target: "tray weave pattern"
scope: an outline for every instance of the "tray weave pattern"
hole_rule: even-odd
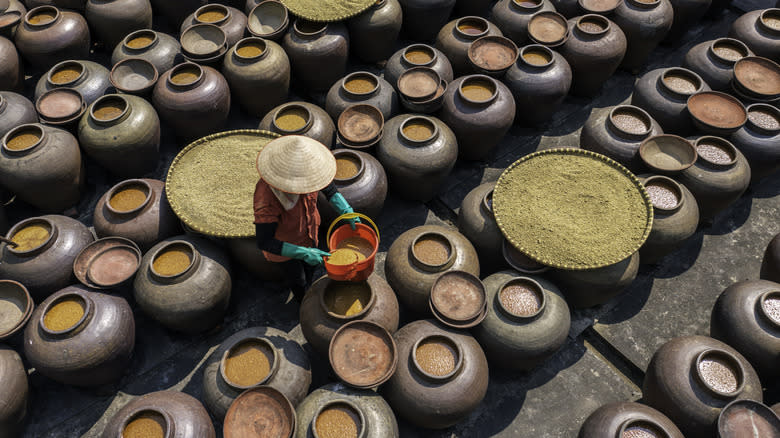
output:
[[[310,21],[319,22],[331,22],[342,21],[362,13],[376,3],[376,0],[280,0],[292,14]]]

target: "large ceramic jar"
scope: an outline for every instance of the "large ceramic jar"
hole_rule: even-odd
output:
[[[776,60],[780,58],[780,30],[777,26],[777,21],[780,20],[780,8],[756,10],[745,13],[734,21],[729,32],[729,36],[743,42],[758,56]]]
[[[403,17],[402,29],[404,37],[416,41],[429,41],[434,39],[441,27],[445,25],[455,5],[456,0],[398,0],[402,7]]]
[[[152,105],[142,98],[130,95],[111,94],[100,98],[92,104],[80,121],[78,131],[79,142],[85,153],[110,172],[123,177],[138,177],[153,171],[156,167],[159,156],[160,134],[160,121]]]
[[[388,188],[387,177],[384,169],[379,161],[371,155],[360,151],[345,149],[333,150],[337,165],[337,172],[333,183],[354,210],[375,219],[379,217],[383,208]],[[328,223],[338,217],[338,213],[330,204],[321,192],[318,196],[318,208],[324,223]]]
[[[23,64],[19,57],[19,55],[13,42],[1,36],[0,37],[0,91],[4,90],[23,91],[24,77]]]
[[[569,24],[570,33],[569,37],[560,48],[560,52],[570,65],[573,73],[573,80],[571,90],[572,94],[583,96],[594,96],[600,91],[602,86],[612,75],[621,63],[626,52],[627,44],[626,38],[622,30],[615,23],[600,15],[594,13],[570,19]]]
[[[329,89],[338,79],[345,75],[349,51],[349,36],[346,26],[340,22],[330,23],[317,23],[301,19],[297,19],[285,35],[282,45],[289,57],[294,75],[308,91],[322,92]]]
[[[327,147],[332,149],[336,128],[334,122],[325,110],[314,104],[303,101],[294,101],[284,103],[270,110],[263,118],[259,124],[258,129],[270,131],[283,135],[301,135],[315,139]]]
[[[180,26],[180,33],[182,33],[189,27],[196,24],[212,24],[218,26],[224,31],[227,41],[228,47],[232,47],[242,39],[246,31],[247,23],[247,16],[241,11],[235,8],[216,3],[217,4],[208,4],[201,7],[187,17]]]
[[[763,256],[760,274],[760,278],[778,283],[780,283],[780,233],[778,233],[768,244]]]
[[[553,355],[566,341],[571,323],[568,306],[560,290],[553,284],[538,277],[523,276],[515,271],[500,271],[484,279],[488,309],[487,317],[472,331],[484,350],[491,364],[511,371],[526,371],[532,369]]]
[[[671,27],[664,40],[664,42],[671,44],[677,44],[684,36],[686,32],[697,24],[710,7],[712,0],[670,0],[673,10],[673,22]]]
[[[534,108],[534,111],[516,111],[516,122],[523,125],[538,126],[549,121],[568,95],[572,81],[572,71],[566,59],[558,53],[542,45],[529,45],[521,49],[517,62],[511,66],[505,75],[503,81],[510,90],[513,96],[517,108]]]
[[[167,34],[148,29],[142,29],[129,34],[114,48],[111,59],[112,66],[123,60],[131,57],[144,59],[154,65],[158,72],[161,74],[169,70],[182,61],[181,48],[180,44],[177,39]]]
[[[225,57],[222,72],[239,104],[253,116],[262,117],[270,110],[286,101],[290,84],[290,62],[284,50],[275,42],[255,37],[251,37],[242,40],[230,49]],[[260,100],[257,96],[264,96]]]
[[[407,70],[416,67],[428,67],[433,69],[439,74],[440,78],[448,83],[453,80],[453,71],[450,63],[446,56],[442,52],[435,48],[425,44],[413,44],[395,52],[389,59],[385,67],[384,74],[384,79],[397,89],[397,83],[400,76]]]
[[[20,22],[27,13],[27,9],[23,3],[19,0],[7,0],[0,3],[0,15],[5,15],[1,21],[0,19],[0,36],[13,40]]]
[[[731,82],[734,76],[734,64],[742,58],[748,56],[752,56],[752,52],[741,41],[729,38],[719,38],[714,40],[702,42],[692,47],[686,54],[682,66],[696,73],[714,90],[730,92],[731,88]]]
[[[210,67],[189,62],[185,62],[162,74],[154,88],[152,101],[162,121],[173,128],[177,136],[190,139],[202,137],[220,130],[227,121],[231,99],[230,91],[227,81],[218,71]]]
[[[93,215],[93,221],[96,235],[100,238],[112,236],[124,237],[136,243],[144,253],[161,240],[175,235],[181,232],[180,222],[172,210],[167,200],[163,182],[155,179],[130,179],[117,184],[103,194],[97,202]]]
[[[8,132],[2,140],[2,149],[0,153],[0,185],[14,193],[22,200],[41,210],[55,212],[60,212],[78,203],[85,178],[80,149],[76,138],[67,131],[55,127],[38,124],[25,124],[17,127]]]
[[[611,16],[612,21],[620,27],[626,37],[627,49],[620,66],[634,73],[638,72],[647,60],[651,53],[664,38],[671,27],[673,19],[673,9],[669,0],[625,0],[620,2]]]
[[[495,182],[488,182],[480,185],[471,190],[464,198],[459,211],[457,225],[460,232],[470,240],[479,255],[480,264],[484,274],[502,269],[506,264],[503,256],[502,249],[504,238],[495,220],[492,207],[492,198]]]
[[[81,386],[97,386],[118,380],[129,364],[135,341],[135,324],[131,307],[123,298],[90,291],[84,286],[69,286],[51,295],[36,308],[25,330],[24,339],[25,356],[38,372],[60,383]]]
[[[698,154],[697,159],[693,166],[681,172],[676,179],[683,184],[692,192],[696,199],[700,210],[700,220],[704,222],[711,222],[714,217],[733,203],[742,195],[749,185],[751,176],[751,169],[744,155],[740,152],[729,142],[719,137],[705,136],[694,141]]]
[[[293,437],[299,438],[355,436],[361,438],[399,438],[400,434],[394,413],[383,397],[371,390],[351,388],[341,383],[330,383],[315,390],[304,399],[296,409],[297,427]]]
[[[240,331],[225,339],[206,361],[203,372],[203,401],[211,414],[221,422],[231,404],[244,390],[259,385],[265,385],[275,388],[286,396],[295,407],[305,398],[311,382],[311,367],[308,356],[303,347],[283,331],[270,327],[252,327]]]
[[[64,87],[76,90],[81,94],[86,105],[90,105],[107,91],[112,85],[109,79],[109,71],[101,65],[92,61],[78,60],[69,60],[57,64],[38,80],[35,91],[35,100],[45,93],[59,87]]]
[[[142,434],[150,429],[159,436],[167,438],[215,438],[216,434],[212,421],[203,405],[195,398],[183,392],[168,390],[145,394],[132,400],[116,412],[108,421],[101,436],[110,437],[143,436]]]
[[[451,228],[434,225],[423,225],[405,231],[393,242],[388,251],[385,263],[385,275],[389,284],[397,294],[402,305],[408,310],[419,315],[428,315],[430,290],[434,282],[442,273],[453,270],[464,271],[479,277],[480,269],[478,256],[473,246],[466,237]]]
[[[468,56],[468,49],[473,41],[484,36],[503,36],[502,33],[496,25],[481,17],[475,16],[465,16],[449,22],[441,28],[436,38],[435,47],[445,54],[449,60],[456,76],[472,73],[474,69],[470,63]]]
[[[326,97],[325,110],[333,120],[337,121],[343,110],[354,104],[370,104],[380,110],[385,121],[391,118],[399,111],[399,103],[396,91],[390,83],[367,71],[358,71],[348,75],[331,86]]]
[[[385,397],[398,415],[417,426],[433,429],[441,429],[454,425],[465,417],[479,405],[486,393],[488,382],[488,364],[484,353],[478,342],[468,332],[444,327],[434,320],[418,320],[399,329],[393,336],[397,346],[398,367],[384,388]]]
[[[651,231],[647,239],[639,250],[641,263],[646,264],[655,263],[668,254],[672,252],[695,233],[699,222],[699,209],[694,195],[683,185],[666,176],[652,175],[641,179],[653,205],[654,217]]]
[[[32,102],[22,95],[9,91],[0,91],[0,138],[14,128],[24,124],[37,123],[38,119],[38,115]]]
[[[729,137],[729,141],[744,155],[750,165],[752,181],[756,181],[775,172],[780,169],[780,150],[777,146],[780,142],[780,109],[767,104],[754,104],[747,107],[748,117],[747,121],[743,127]]]
[[[26,369],[19,354],[9,347],[0,345],[0,376],[2,376],[3,384],[0,388],[0,428],[3,432],[3,436],[14,437],[21,433],[28,408],[28,382]]]
[[[249,273],[263,280],[279,282],[283,281],[286,275],[280,263],[269,261],[265,256],[263,251],[258,251],[257,241],[254,236],[249,238],[236,238],[226,239],[227,243],[227,248],[231,256],[232,261],[240,266]]]
[[[640,262],[639,252],[636,253],[615,264],[600,268],[584,270],[568,270],[556,269],[552,271],[552,278],[564,294],[569,305],[574,308],[587,308],[602,304],[618,295],[633,282],[638,273]]]
[[[304,336],[313,349],[323,357],[328,357],[328,348],[333,335],[342,325],[354,320],[361,320],[375,323],[383,327],[391,334],[397,330],[399,321],[399,309],[397,300],[394,292],[383,278],[374,273],[364,282],[342,282],[334,281],[325,276],[316,281],[305,294],[300,309],[301,328]]]
[[[134,293],[135,299],[141,310],[169,329],[187,333],[195,333],[207,331],[221,322],[228,306],[232,287],[229,260],[224,250],[213,243],[198,237],[183,235],[166,239],[153,247],[145,254],[134,280]]]
[[[500,0],[492,6],[490,20],[500,29],[504,36],[510,39],[519,47],[528,41],[527,27],[532,15],[541,11],[556,11],[550,0],[532,0],[528,1],[518,0]]]
[[[458,145],[455,135],[445,123],[434,117],[404,114],[395,117],[385,123],[383,135],[377,147],[376,156],[386,171],[391,189],[405,199],[427,201],[433,198],[443,186],[457,159]]]
[[[763,382],[774,382],[780,375],[780,369],[777,365],[777,359],[780,355],[780,290],[780,284],[765,280],[747,280],[735,283],[725,289],[718,298],[712,310],[710,325],[711,336],[731,346],[745,356],[761,377]]]
[[[57,63],[69,59],[85,59],[89,58],[90,40],[90,34],[86,20],[78,13],[62,10],[52,6],[40,6],[29,11],[17,31],[15,38],[16,47],[25,59],[37,69],[45,70]]]
[[[112,49],[128,34],[139,29],[147,29],[152,27],[152,7],[149,0],[87,0],[84,16],[94,30],[96,39],[103,42],[108,51]]]
[[[393,54],[402,24],[402,10],[398,0],[379,0],[366,11],[347,21],[347,25],[352,43],[350,49],[362,62],[373,63],[386,59]]]
[[[665,132],[684,136],[694,131],[692,121],[687,108],[687,100],[691,95],[704,91],[709,91],[710,88],[699,75],[687,69],[672,67],[652,70],[644,74],[636,81],[632,95],[631,104],[642,108],[655,120],[659,123]]]
[[[583,126],[580,136],[580,147],[589,150],[608,156],[636,173],[644,169],[644,165],[639,154],[639,146],[645,139],[664,133],[659,124],[646,112],[640,108],[629,105],[619,105],[614,107],[598,108],[593,110]]]
[[[701,336],[688,336],[674,338],[663,345],[655,352],[648,366],[643,385],[643,402],[667,415],[680,429],[686,437],[694,438],[715,436],[715,424],[721,409],[730,402],[737,399],[750,399],[762,402],[762,386],[754,369],[744,357],[730,346],[712,338]]]
[[[515,101],[509,88],[501,82],[485,75],[472,75],[459,78],[450,83],[445,91],[441,116],[442,121],[451,127],[457,138],[459,157],[469,160],[480,160],[488,158],[493,150],[501,141],[510,128],[515,118]]]
[[[592,413],[581,426],[578,438],[649,437],[684,438],[683,434],[671,420],[659,411],[643,404],[631,402],[614,402],[603,405]]]

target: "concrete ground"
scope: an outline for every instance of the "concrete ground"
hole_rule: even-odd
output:
[[[780,227],[780,174],[776,174],[752,188],[709,227],[702,227],[681,249],[655,266],[643,266],[633,284],[622,295],[599,307],[573,312],[571,333],[564,347],[548,361],[529,373],[510,373],[491,370],[488,394],[478,409],[456,426],[440,431],[421,430],[399,419],[402,437],[574,437],[584,419],[602,404],[613,401],[640,399],[643,373],[655,349],[674,336],[709,333],[709,313],[718,294],[734,281],[757,278],[763,249]],[[298,324],[298,308],[278,285],[256,279],[234,265],[232,302],[223,324],[211,332],[196,336],[186,336],[164,329],[137,310],[130,294],[125,294],[136,312],[136,351],[124,377],[115,385],[85,390],[58,384],[31,370],[31,403],[24,437],[98,437],[112,414],[132,399],[149,392],[168,389],[179,390],[200,398],[203,363],[225,337],[250,326],[270,326],[290,332],[304,343]],[[545,130],[513,128],[487,163],[458,163],[441,194],[428,204],[402,201],[391,193],[378,223],[383,239],[376,270],[383,272],[385,251],[397,236],[409,228],[431,222],[453,227],[460,203],[467,192],[482,182],[496,180],[502,169],[523,155],[545,148],[577,145],[578,131],[592,109],[619,104],[629,99],[635,77],[621,70],[608,81],[601,94],[593,100],[569,98]],[[726,35],[730,24],[741,12],[730,9],[714,18],[706,18],[675,46],[657,48],[645,70],[681,64],[685,52],[696,43]],[[89,191],[78,207],[80,220],[91,225],[91,213],[98,197],[117,181],[90,163],[88,170]],[[163,180],[168,164],[182,146],[171,137],[164,137],[163,158],[154,176]],[[330,381],[326,357],[314,361],[312,390]],[[258,121],[233,108],[230,129],[255,128]],[[35,212],[19,204],[9,212],[12,222]],[[780,391],[768,389],[765,393],[766,403],[780,402]],[[215,421],[215,427],[221,437],[221,424]],[[410,322],[402,313],[402,324]],[[367,66],[352,66],[355,71]]]

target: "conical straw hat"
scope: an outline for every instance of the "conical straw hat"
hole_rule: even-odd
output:
[[[287,135],[269,142],[258,154],[256,165],[261,178],[274,188],[288,193],[303,194],[314,192],[324,188],[334,179],[336,172],[336,161],[331,151],[321,143],[311,138],[297,135]]]

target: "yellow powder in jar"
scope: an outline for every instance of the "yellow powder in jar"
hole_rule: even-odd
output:
[[[197,16],[198,21],[205,23],[212,23],[217,22],[225,18],[226,14],[222,11],[216,10],[210,10],[202,13]]]
[[[244,44],[236,49],[236,53],[240,56],[247,58],[253,58],[259,56],[264,52],[264,48],[262,43],[254,42],[249,42]]]
[[[355,77],[345,82],[344,87],[350,92],[357,94],[363,94],[371,92],[376,89],[378,84],[373,78],[367,77]]]
[[[255,385],[264,380],[270,372],[271,368],[271,359],[269,359],[270,352],[266,352],[268,348],[265,345],[255,341],[241,342],[238,346],[233,348],[226,358],[225,363],[224,373],[227,379],[232,383],[239,386],[246,387]]]
[[[346,179],[350,178],[354,176],[358,173],[359,169],[359,164],[356,160],[351,157],[340,156],[336,158],[337,169],[335,179]]]
[[[466,34],[471,35],[477,35],[482,33],[488,30],[484,26],[477,24],[467,23],[463,23],[457,26],[460,31]]]
[[[133,38],[126,43],[127,46],[133,49],[139,49],[144,48],[150,45],[154,41],[153,37],[147,36],[143,35],[145,36],[141,36]]]
[[[528,63],[532,65],[544,65],[548,64],[551,60],[551,56],[545,52],[529,50],[523,53],[523,59]]]
[[[160,414],[149,412],[144,412],[136,417],[126,425],[122,433],[122,438],[164,438],[165,434],[165,420]]]
[[[101,104],[96,108],[92,112],[94,117],[98,120],[110,120],[114,119],[119,116],[123,113],[125,109],[125,105],[120,102],[106,102]]]
[[[414,253],[417,258],[424,263],[429,265],[436,266],[444,264],[450,258],[451,249],[448,243],[436,237],[431,237],[418,240],[414,245]]]
[[[325,305],[329,311],[338,315],[349,317],[361,313],[370,300],[371,294],[370,287],[364,282],[357,283],[345,282],[333,283],[326,289],[324,297]]]
[[[32,24],[45,24],[54,20],[56,15],[52,12],[42,11],[29,18],[29,22]]]
[[[179,274],[185,271],[191,265],[191,257],[189,252],[179,247],[173,246],[157,255],[153,262],[153,267],[156,272],[161,275],[168,276]]]
[[[367,240],[357,236],[353,236],[340,241],[337,246],[337,249],[350,249],[354,251],[358,252],[365,257],[369,257],[373,252],[374,249],[372,244]]]
[[[285,131],[290,131],[290,132],[299,130],[305,127],[308,121],[309,115],[305,109],[298,107],[289,107],[279,112],[275,119],[275,123],[278,128]]]
[[[22,150],[32,146],[38,142],[41,137],[39,134],[26,131],[21,131],[21,133],[15,135],[9,139],[6,143],[6,148],[13,150]]]
[[[328,259],[328,263],[334,265],[340,266],[349,265],[365,260],[366,258],[363,254],[359,252],[352,249],[346,248],[342,248],[331,251],[331,255]]]
[[[463,96],[468,99],[473,101],[480,102],[486,101],[492,97],[496,89],[490,83],[483,81],[477,80],[475,81],[469,81],[462,84],[460,90]]]
[[[36,248],[46,242],[50,235],[50,227],[44,224],[35,223],[26,226],[15,232],[11,239],[11,240],[18,245],[12,249],[22,252]]]
[[[434,340],[428,340],[419,344],[416,350],[416,357],[418,365],[426,372],[434,376],[444,376],[454,371],[457,360],[457,351],[447,343]]]
[[[337,406],[333,406],[322,411],[317,417],[315,421],[315,425],[317,433],[320,438],[357,438],[359,430],[358,426],[359,418],[352,410],[346,407]]]
[[[84,314],[84,309],[81,303],[76,298],[67,298],[58,302],[53,306],[48,309],[44,316],[44,324],[47,329],[54,331],[63,331],[71,328],[77,324]]]
[[[197,68],[193,67],[189,68],[184,68],[177,71],[171,76],[171,81],[176,84],[183,85],[189,84],[194,82],[201,75]]]
[[[413,64],[419,65],[426,64],[432,61],[434,56],[426,50],[422,49],[414,49],[412,50],[408,50],[404,55],[405,59],[409,62]]]
[[[83,70],[81,67],[75,66],[69,66],[56,70],[51,76],[51,82],[55,84],[62,84],[71,82],[78,78],[82,74]]]
[[[430,122],[423,120],[414,120],[405,124],[402,130],[406,137],[414,141],[424,141],[430,139],[434,133],[434,126]]]
[[[116,191],[111,197],[109,201],[110,206],[116,210],[122,212],[130,211],[135,209],[142,205],[146,200],[148,193],[144,188],[130,186],[121,190]]]

